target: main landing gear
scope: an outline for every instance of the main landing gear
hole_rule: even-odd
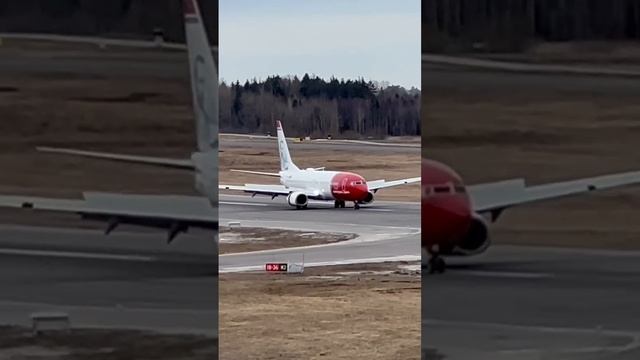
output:
[[[428,271],[430,274],[437,273],[444,273],[446,269],[446,264],[443,258],[439,254],[439,249],[435,246],[429,250]]]
[[[345,208],[345,202],[341,200],[335,200],[334,204],[334,208]]]
[[[341,200],[335,200],[334,203],[334,208],[345,208],[346,206],[346,205],[345,201]],[[360,205],[358,202],[354,202],[354,209],[356,210],[360,209]]]

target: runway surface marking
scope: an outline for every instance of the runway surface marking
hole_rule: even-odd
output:
[[[384,257],[347,259],[324,262],[316,262],[304,263],[305,267],[333,266],[342,265],[372,263],[391,262],[405,262],[420,261],[421,257],[413,255],[407,255],[403,256]],[[219,273],[243,272],[264,270],[264,265],[260,266],[254,266],[222,267],[219,268]]]
[[[410,235],[414,235],[414,233],[407,233],[403,234],[376,234],[377,237],[371,236],[370,238],[366,239],[355,238],[355,239],[331,243],[294,247],[290,247],[273,249],[259,250],[248,252],[244,252],[224,254],[219,255],[219,258],[236,257],[240,257],[249,255],[272,254],[276,254],[284,252],[288,254],[293,252],[320,248],[346,246],[355,244],[381,241],[404,237]],[[416,247],[418,246],[419,239],[416,239]],[[421,259],[421,255],[417,255],[416,258]],[[415,252],[418,252],[417,248]]]
[[[134,312],[159,313],[176,313],[198,315],[204,312],[211,312],[214,310],[209,310],[201,309],[203,310],[167,308],[157,307],[153,308],[147,307],[144,308],[140,307],[129,307],[118,304],[111,306],[83,305],[64,305],[38,302],[16,301],[8,301],[0,300],[0,306],[9,306],[16,307],[25,306],[43,308],[72,309],[85,310],[103,310],[110,311],[115,310],[125,312],[129,311]]]
[[[451,270],[452,274],[460,274],[473,276],[486,277],[494,277],[517,278],[529,279],[546,278],[550,278],[555,277],[555,274],[545,273],[511,272],[488,271],[478,270]]]
[[[640,347],[640,332],[617,330],[599,328],[576,328],[510,324],[475,322],[453,321],[434,319],[423,319],[423,325],[438,325],[445,326],[450,325],[465,328],[478,328],[513,331],[524,331],[555,334],[570,334],[589,335],[619,337],[629,339],[624,345],[609,344],[601,346],[590,346],[556,349],[552,350],[554,354],[559,353],[590,353],[603,351],[614,352],[625,352]],[[546,347],[532,348],[501,350],[497,352],[504,354],[549,353],[550,349]]]
[[[220,204],[230,205],[247,206],[251,206],[264,207],[271,206],[271,204],[260,203],[256,202],[255,203],[243,202],[219,201]],[[361,207],[360,210],[369,211],[387,212],[391,212],[394,210],[388,209],[381,209],[373,208]],[[314,201],[308,203],[311,205],[328,205],[328,203],[326,202]],[[334,206],[327,206],[326,209],[332,209]],[[286,204],[287,203],[282,203],[282,207],[284,209]],[[281,205],[279,202],[276,206],[277,205]]]
[[[381,230],[388,229],[406,230],[399,234],[409,234],[420,233],[421,228],[413,227],[391,226],[348,223],[333,223],[325,224],[311,223],[307,221],[296,221],[274,220],[255,220],[239,219],[220,217],[219,221],[224,221],[252,223],[260,223],[264,225],[257,227],[271,227],[286,226],[281,229],[294,228],[303,230],[313,226],[323,225],[342,226],[346,228],[353,227],[357,229],[361,229],[365,228],[368,230],[373,228]],[[344,231],[330,230],[333,232],[353,232],[353,230],[344,229]]]
[[[77,252],[46,250],[11,249],[7,248],[0,248],[0,254],[5,255],[37,256],[52,257],[75,258],[90,259],[109,260],[132,261],[139,261],[148,262],[157,261],[157,258],[148,256],[128,255],[122,255],[99,253]]]
[[[401,201],[381,200],[377,200],[374,202],[378,204],[401,205],[412,205],[417,206],[421,204],[421,202],[413,201],[415,202],[405,201]],[[220,198],[232,198],[249,199],[253,199],[252,197],[248,195],[228,194],[224,193],[220,193]],[[264,196],[258,195],[255,199],[269,200],[269,196]],[[315,200],[311,200],[310,202],[315,203],[327,203],[325,202]]]

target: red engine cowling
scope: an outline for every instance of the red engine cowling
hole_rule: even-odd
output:
[[[474,214],[469,228],[466,235],[453,247],[449,249],[442,249],[442,255],[453,255],[466,256],[475,255],[485,252],[490,245],[489,229],[486,221],[480,214]]]
[[[360,200],[359,203],[362,204],[369,204],[373,202],[374,200],[374,194],[370,191],[368,191],[366,195],[364,200]]]

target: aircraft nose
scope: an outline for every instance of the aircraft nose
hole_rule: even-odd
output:
[[[432,199],[422,202],[422,217],[421,221],[422,231],[422,246],[428,248],[434,245],[438,245],[444,247],[455,245],[468,231],[471,224],[472,216],[472,211],[468,197],[460,195],[453,195],[436,199]]]

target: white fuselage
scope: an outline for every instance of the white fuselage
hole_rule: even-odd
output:
[[[339,172],[333,171],[319,171],[312,169],[302,169],[296,170],[279,171],[281,184],[290,189],[304,190],[311,198],[323,200],[335,200],[331,190],[332,180]]]

